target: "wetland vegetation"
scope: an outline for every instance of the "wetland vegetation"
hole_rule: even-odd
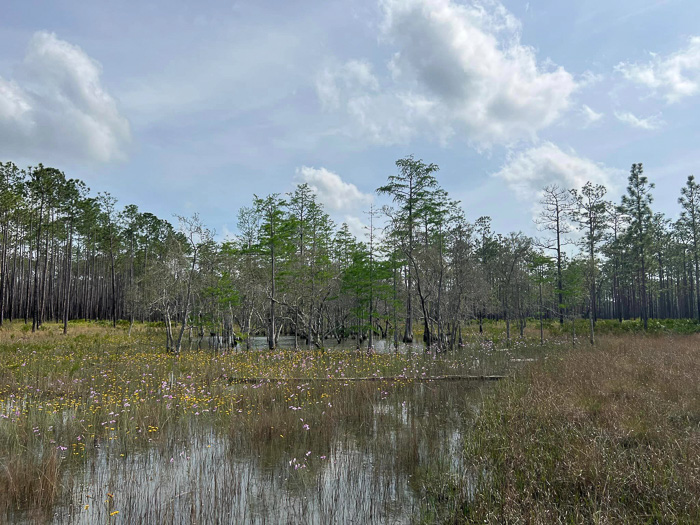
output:
[[[470,344],[446,354],[411,350],[372,354],[355,350],[189,351],[176,355],[162,350],[162,329],[144,326],[112,328],[105,323],[78,322],[64,336],[60,325],[48,323],[33,335],[14,322],[0,330],[0,516],[10,522],[107,523],[151,522],[168,523],[246,522],[259,523],[418,523],[453,522],[692,523],[699,517],[700,413],[698,336],[661,335],[655,336],[609,335],[594,348],[570,347],[568,334],[551,335],[543,348],[534,329],[509,349],[479,336],[476,324]],[[512,375],[500,382],[425,380],[428,376]],[[392,380],[354,381],[350,378],[388,377]],[[249,384],[230,380],[242,377],[260,378]],[[488,331],[504,330],[502,325],[487,325]]]
[[[476,382],[424,380],[430,376],[501,373],[510,366],[511,354],[486,345],[449,356],[413,352],[368,355],[354,351],[295,350],[223,352],[195,351],[174,355],[161,350],[162,330],[136,326],[129,339],[126,329],[78,322],[65,337],[60,326],[48,324],[34,335],[8,324],[0,334],[0,456],[4,465],[0,472],[0,513],[9,521],[52,520],[59,523],[164,522],[404,522],[414,520],[433,493],[433,484],[455,478],[465,467],[463,437],[481,403],[483,384]],[[354,381],[350,378],[393,376],[392,381]],[[261,378],[250,385],[230,381],[242,377]]]

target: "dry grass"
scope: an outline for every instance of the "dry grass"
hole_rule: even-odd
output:
[[[16,454],[2,463],[0,473],[0,494],[2,501],[0,505],[0,510],[4,511],[8,508],[47,508],[55,502],[59,492],[60,461],[55,450],[49,450],[39,457],[27,452]]]
[[[532,367],[518,379],[498,385],[495,395],[487,402],[467,447],[476,473],[480,473],[476,495],[455,511],[458,522],[538,523],[700,523],[700,336],[660,338],[625,337],[608,339],[595,349],[580,348]]]
[[[0,329],[0,345],[15,344],[32,344],[51,343],[56,344],[67,337],[63,335],[63,323],[48,322],[39,327],[36,332],[31,333],[31,322],[26,325],[20,321],[9,322],[5,321]],[[68,328],[67,338],[71,340],[78,336],[89,337],[104,336],[108,334],[115,335],[122,335],[129,326],[121,322],[116,328],[112,328],[111,322],[103,321],[79,321],[70,321]],[[154,330],[141,323],[136,323],[131,331],[138,335]]]

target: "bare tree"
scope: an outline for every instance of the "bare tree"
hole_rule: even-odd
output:
[[[570,242],[565,236],[570,232],[570,226],[567,219],[572,210],[572,205],[569,191],[555,184],[546,186],[542,189],[542,196],[540,201],[541,209],[539,216],[535,221],[539,230],[549,232],[554,238],[537,240],[541,248],[555,251],[556,255],[557,275],[557,288],[559,317],[560,325],[564,324],[562,267],[563,253],[563,247]]]
[[[197,213],[190,218],[177,216],[180,224],[179,229],[186,239],[190,251],[191,261],[191,265],[189,273],[187,277],[185,298],[183,303],[182,312],[181,325],[178,337],[174,345],[174,351],[176,354],[180,353],[183,335],[188,322],[188,318],[190,311],[193,281],[199,260],[198,259],[202,249],[208,244],[212,243],[212,232],[203,225]]]

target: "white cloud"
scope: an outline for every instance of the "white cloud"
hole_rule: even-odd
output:
[[[324,168],[316,168],[304,166],[296,169],[296,178],[299,182],[306,183],[317,195],[319,199],[329,212],[348,211],[358,211],[363,209],[373,202],[373,195],[361,192],[354,184],[343,181],[340,176]]]
[[[616,71],[620,72],[626,79],[648,88],[664,97],[669,104],[677,102],[685,97],[697,94],[700,90],[700,36],[691,37],[686,48],[664,57],[651,53],[651,60],[643,64],[622,62],[615,67]]]
[[[21,124],[26,113],[30,111],[31,107],[29,101],[19,86],[14,82],[5,80],[0,77],[0,122],[5,121],[14,121]]]
[[[616,191],[619,185],[617,181],[624,181],[625,171],[608,167],[579,156],[572,149],[568,152],[563,151],[551,142],[545,142],[536,147],[515,153],[509,154],[505,165],[494,176],[503,179],[514,192],[519,199],[532,202],[536,205],[543,187],[547,185],[555,184],[566,189],[579,189],[587,182],[605,185],[609,191]]]
[[[365,242],[368,231],[368,226],[359,217],[350,215],[346,215],[343,220],[348,226],[348,229],[353,236],[359,241]]]
[[[584,126],[586,127],[595,123],[601,120],[604,116],[604,114],[595,111],[587,105],[582,105],[581,109],[581,113],[585,121]]]
[[[123,148],[130,138],[129,123],[119,112],[115,100],[102,88],[100,79],[101,66],[78,47],[59,39],[53,33],[37,32],[30,41],[22,64],[17,67],[22,82],[0,79],[0,154],[13,157],[22,156],[32,157],[42,160],[46,156],[63,159],[92,160],[106,162],[123,157]]]
[[[372,67],[369,62],[358,60],[352,60],[339,67],[332,69],[327,69],[320,74],[316,81],[316,87],[318,96],[324,108],[331,109],[336,109],[340,104],[341,92],[346,90],[375,91],[378,89],[378,82],[372,71]]]
[[[365,62],[352,61],[342,66],[325,70],[318,76],[317,93],[325,109],[345,107],[356,127],[356,132],[375,142],[389,144],[405,142],[420,133],[445,141],[459,132],[480,147],[535,138],[538,131],[554,123],[570,106],[570,97],[578,85],[570,73],[545,61],[539,65],[533,49],[520,43],[520,22],[498,2],[460,4],[450,0],[380,0],[383,16],[380,35],[395,51],[380,82]]]
[[[659,115],[649,116],[651,117],[641,118],[636,116],[630,112],[615,112],[615,117],[619,120],[633,127],[645,130],[656,130],[664,124]]]
[[[587,69],[581,76],[578,82],[578,86],[581,88],[589,87],[598,84],[604,80],[604,75],[595,73]]]

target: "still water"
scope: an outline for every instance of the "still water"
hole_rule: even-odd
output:
[[[323,345],[324,349],[334,349],[343,350],[354,349],[358,346],[355,339],[347,339],[338,344],[336,339],[331,338],[325,340]],[[374,348],[377,353],[393,352],[395,349],[393,340],[379,339],[375,339],[374,344]],[[399,351],[404,353],[408,351],[418,352],[425,350],[425,345],[420,342],[415,342],[410,344],[399,343]],[[250,348],[256,350],[264,350],[268,349],[267,337],[251,337]],[[295,336],[280,336],[278,339],[278,348],[283,349],[291,349],[295,348]],[[300,338],[296,341],[298,347],[303,349],[308,348],[305,339]],[[367,339],[360,344],[362,349],[367,349]]]
[[[207,428],[197,425],[175,427],[167,437],[151,448],[121,456],[118,448],[105,443],[95,458],[66,472],[62,481],[66,495],[46,518],[55,523],[87,524],[104,523],[243,523],[266,524],[289,523],[414,523],[435,501],[456,495],[465,498],[469,490],[463,438],[480,406],[484,383],[431,382],[398,386],[382,383],[346,386],[347,406],[341,417],[298,432],[279,437],[278,430],[262,433],[251,428],[229,429]],[[16,517],[18,522],[32,522],[37,518],[25,513]],[[259,388],[275,388],[270,384]]]

